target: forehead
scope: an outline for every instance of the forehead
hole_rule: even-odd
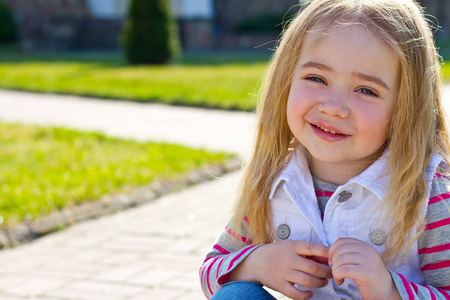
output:
[[[365,24],[360,22],[353,22],[349,21],[341,22],[336,20],[330,24],[322,23],[317,24],[307,30],[302,44],[302,52],[307,52],[318,46],[322,40],[328,38],[332,38],[337,36],[348,35],[356,31],[362,34],[367,41],[378,42],[386,45],[391,51],[395,51],[392,46],[388,42],[386,37],[384,36],[373,26],[369,24]],[[345,43],[345,40],[340,41]]]
[[[343,74],[361,73],[383,78],[383,81],[387,81],[394,85],[399,82],[400,74],[400,61],[398,56],[389,44],[383,41],[364,25],[355,23],[336,26],[329,28],[321,26],[314,26],[306,33],[300,53],[298,61],[299,66],[311,61],[326,65],[334,70]]]
[[[394,57],[398,59],[397,51],[387,42],[381,39],[380,35],[376,33],[366,25],[361,23],[337,23],[332,26],[316,25],[306,32],[300,51],[300,58],[316,54],[320,51],[334,53],[337,48],[342,51],[346,50],[351,51],[361,51],[371,55],[374,57]],[[329,48],[331,46],[334,48]]]

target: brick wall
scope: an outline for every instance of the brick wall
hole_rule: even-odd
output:
[[[123,24],[123,20],[100,20],[96,19],[91,16],[85,0],[0,0],[7,2],[11,7],[19,24],[19,32],[22,49],[28,52],[43,51],[64,51],[76,49],[115,48],[119,48],[119,36]]]
[[[81,21],[88,16],[88,12],[84,0],[2,0],[8,3],[11,7],[19,24],[19,33],[21,38],[22,48],[26,51],[57,50],[65,50],[73,47],[80,30]]]

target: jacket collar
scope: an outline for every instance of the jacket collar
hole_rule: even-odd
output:
[[[381,202],[386,197],[388,184],[390,179],[390,175],[386,173],[388,156],[390,152],[386,149],[381,157],[360,174],[350,179],[343,187],[352,184],[356,184],[360,185],[374,193]],[[286,167],[274,182],[271,188],[269,199],[272,199],[276,190],[281,183],[286,182],[295,182],[303,186],[301,190],[311,189],[313,184],[308,161],[304,152],[303,147],[299,146],[295,151]],[[430,163],[426,171],[426,178],[429,186],[438,166],[443,159],[440,155],[434,154]]]

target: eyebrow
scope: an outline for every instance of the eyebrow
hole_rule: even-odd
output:
[[[315,68],[326,71],[333,71],[333,69],[331,67],[324,64],[312,61],[308,61],[300,66],[302,68],[306,68],[310,67]]]
[[[366,81],[372,82],[388,90],[390,90],[389,86],[381,79],[378,77],[365,74],[357,72],[352,72],[352,76],[359,78]],[[312,61],[308,61],[300,66],[300,68],[307,68],[311,67],[312,68],[316,68],[324,71],[333,72],[334,70],[330,66],[320,63]]]

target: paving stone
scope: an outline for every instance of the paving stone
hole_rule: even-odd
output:
[[[119,282],[123,282],[134,275],[141,273],[147,268],[145,262],[140,264],[136,263],[132,264],[120,264],[116,265],[108,270],[97,275],[91,278],[100,281]]]
[[[22,282],[18,284],[10,285],[6,287],[2,286],[0,292],[11,296],[22,297],[27,297],[27,298],[40,296],[46,292],[58,288],[67,282],[64,280],[52,277],[36,277],[24,276]]]
[[[76,225],[66,230],[11,250],[0,253],[0,260],[7,264],[5,269],[15,272],[16,278],[10,277],[12,284],[3,289],[0,283],[0,295],[54,299],[128,299],[134,295],[158,295],[160,299],[193,295],[203,298],[198,277],[198,270],[206,252],[193,251],[198,248],[213,244],[221,229],[216,234],[200,235],[201,239],[197,241],[196,231],[200,228],[206,228],[214,219],[213,215],[203,218],[196,218],[191,221],[190,230],[183,232],[156,231],[151,233],[125,226],[119,226],[116,231],[110,231],[117,223],[144,224],[147,219],[165,218],[161,214],[181,200],[193,201],[200,210],[204,205],[202,199],[209,198],[211,190],[222,190],[235,183],[239,174],[231,174],[220,180],[206,183],[160,199],[156,202],[143,206],[147,214],[138,214],[134,211],[123,211],[119,217],[114,215]],[[220,202],[219,206],[231,205],[232,197],[223,194],[213,200]],[[27,285],[22,285],[19,279],[31,278],[38,275],[39,279],[32,278]],[[165,219],[181,224],[178,219],[169,217]],[[152,207],[165,208],[153,211]],[[6,258],[14,258],[9,264]],[[170,283],[170,289],[162,288]],[[156,293],[169,291],[167,295]],[[29,287],[25,292],[23,286]],[[135,215],[141,216],[139,221]],[[224,228],[222,224],[216,228]]]
[[[16,286],[20,285],[24,282],[24,278],[16,274],[6,274],[2,272],[2,273],[0,276],[0,293],[1,293],[5,291],[11,286]]]
[[[165,282],[163,285],[164,288],[169,288],[185,290],[198,291],[202,290],[201,289],[199,278],[198,270],[194,271],[188,272],[179,272],[170,280]]]
[[[122,285],[117,285],[98,282],[75,282],[59,289],[55,289],[50,292],[48,292],[44,295],[51,297],[57,297],[67,299],[103,300],[104,299],[119,300],[126,299],[130,297],[141,294],[146,290],[144,288]]]
[[[92,256],[91,262],[93,265],[106,266],[111,267],[120,263],[132,263],[138,261],[142,259],[142,255],[140,253],[128,252],[123,252],[101,251],[105,249],[99,249],[92,251],[88,252],[87,257]]]
[[[134,300],[149,300],[153,299],[164,300],[176,300],[181,298],[186,293],[183,291],[177,291],[171,290],[161,289],[157,288],[159,289],[148,289],[146,290],[142,293],[134,295],[133,296],[129,298],[125,298],[125,299]],[[197,298],[197,300],[201,299],[203,298]]]
[[[177,300],[191,300],[206,299],[205,295],[200,291],[191,291],[187,292],[182,296],[181,297],[176,299]],[[175,300],[174,298],[173,300]]]
[[[155,288],[161,288],[170,280],[177,277],[181,271],[166,267],[165,265],[156,264],[151,266],[139,273],[134,274],[125,281],[133,285],[137,285]]]
[[[31,299],[41,299],[43,298],[35,297],[26,297],[26,298],[18,296],[13,296],[6,294],[1,294],[0,292],[0,300],[14,300]]]

